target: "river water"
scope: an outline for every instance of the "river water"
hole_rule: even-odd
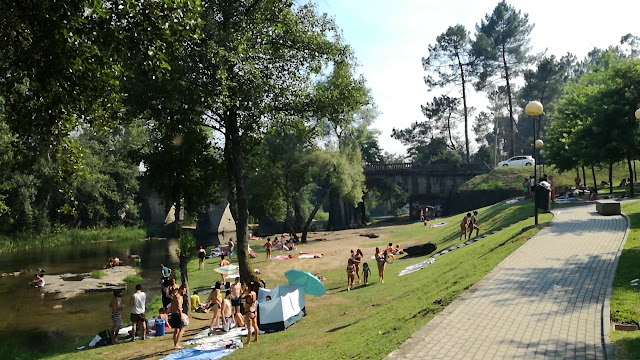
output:
[[[127,264],[129,254],[141,255],[140,276],[144,279],[141,283],[149,301],[160,293],[160,263],[174,269],[178,269],[178,260],[176,256],[177,241],[173,239],[148,239],[127,241],[108,241],[68,246],[60,246],[0,254],[0,273],[5,273],[26,270],[18,276],[5,276],[0,278],[0,302],[5,310],[0,325],[0,338],[33,339],[33,344],[47,346],[60,346],[68,344],[81,337],[91,336],[111,327],[109,303],[113,295],[112,291],[84,294],[65,300],[56,300],[53,295],[44,295],[39,290],[28,287],[37,269],[46,269],[46,274],[84,273],[103,268],[107,263],[109,257],[117,256]],[[134,290],[134,286],[130,286],[123,295],[123,303],[127,303]],[[128,306],[126,306],[123,315],[124,321],[128,320]],[[210,244],[203,245],[218,244],[219,239],[210,239]],[[56,305],[62,305],[62,309],[56,310],[51,308]]]

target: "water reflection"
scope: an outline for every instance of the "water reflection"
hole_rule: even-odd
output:
[[[126,264],[131,263],[127,256],[134,254],[142,256],[140,264],[143,289],[147,292],[149,301],[160,292],[160,263],[175,269],[179,266],[176,254],[177,243],[176,239],[148,239],[128,241],[109,241],[87,244],[46,248],[0,255],[0,273],[24,271],[20,276],[0,277],[0,303],[5,305],[4,319],[0,323],[0,334],[5,335],[12,333],[14,338],[20,334],[34,338],[38,334],[47,333],[59,340],[82,336],[93,335],[111,327],[109,303],[113,293],[107,292],[85,294],[66,300],[54,300],[52,296],[42,294],[39,290],[27,287],[38,268],[46,269],[46,274],[84,273],[103,268],[107,263],[109,257],[117,256]],[[220,238],[214,237],[204,240],[203,247],[227,241],[236,234],[232,233]],[[134,290],[132,286],[123,293],[123,302],[127,303]],[[123,312],[123,317],[127,319],[129,310],[127,306]],[[62,305],[62,309],[51,309],[56,305]]]

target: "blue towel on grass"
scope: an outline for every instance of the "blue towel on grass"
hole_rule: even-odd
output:
[[[225,349],[215,350],[205,350],[187,349],[183,349],[166,356],[161,360],[215,360],[220,359],[226,356],[231,354],[235,349],[230,349],[225,351]]]

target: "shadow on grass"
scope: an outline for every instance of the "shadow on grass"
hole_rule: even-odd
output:
[[[349,327],[358,323],[360,321],[358,321],[345,325],[333,328],[326,331],[327,333],[331,333],[336,332]]]

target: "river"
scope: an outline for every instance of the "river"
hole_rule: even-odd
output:
[[[37,268],[46,269],[46,274],[84,273],[103,268],[107,263],[109,257],[117,256],[127,264],[130,253],[142,256],[140,264],[143,290],[147,293],[147,301],[160,294],[160,263],[177,270],[178,264],[175,251],[178,242],[173,239],[148,239],[128,241],[107,241],[67,246],[60,246],[0,254],[0,273],[6,273],[27,270],[18,276],[5,276],[0,278],[0,302],[5,310],[0,325],[0,335],[4,338],[33,339],[33,344],[45,347],[66,346],[81,337],[91,336],[111,327],[110,311],[108,305],[112,297],[112,292],[87,293],[65,300],[57,300],[51,295],[44,295],[39,290],[28,287],[28,282],[32,280]],[[135,287],[131,286],[123,294],[123,303],[127,303]],[[123,319],[128,320],[127,306],[123,312]],[[211,239],[210,244],[217,244],[219,239]],[[62,305],[62,309],[54,310],[54,305]]]

